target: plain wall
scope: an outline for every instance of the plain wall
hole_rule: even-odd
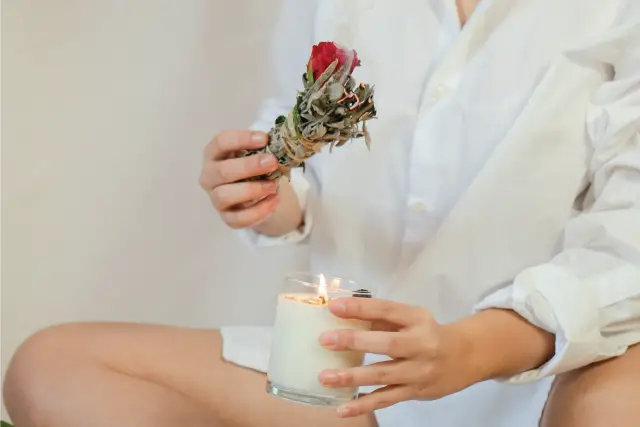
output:
[[[223,323],[264,324],[271,322],[273,297],[281,274],[304,267],[306,255],[303,249],[287,248],[256,252],[244,246],[217,218],[205,193],[198,186],[202,149],[216,132],[225,128],[244,128],[250,123],[272,80],[266,69],[268,37],[280,2],[272,0],[15,0],[2,2],[3,103],[2,178],[2,373],[17,346],[36,330],[61,322],[92,320],[155,322],[212,328]]]

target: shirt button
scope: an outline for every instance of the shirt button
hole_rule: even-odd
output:
[[[435,96],[437,100],[440,100],[446,96],[449,90],[448,89],[445,85],[441,84],[437,86],[435,90]]]
[[[426,212],[427,212],[428,208],[426,204],[422,201],[416,201],[412,203],[411,204],[411,208],[413,212],[422,214]]]

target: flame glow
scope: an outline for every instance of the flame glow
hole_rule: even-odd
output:
[[[324,275],[320,273],[319,278],[318,293],[318,297],[325,300],[325,302],[328,298],[326,280]]]

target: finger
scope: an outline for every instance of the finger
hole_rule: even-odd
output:
[[[225,160],[218,162],[213,162],[214,165],[211,171],[211,181],[214,187],[224,184],[233,183],[245,179],[273,172],[278,168],[278,162],[276,157],[272,154],[261,154]]]
[[[253,182],[248,182],[229,184],[218,186],[211,191],[210,196],[215,208],[219,211],[227,210],[235,206],[262,199],[277,192],[277,183],[274,181],[255,181]],[[249,206],[241,206],[245,208]],[[254,205],[252,202],[250,206]]]
[[[416,377],[416,370],[413,362],[406,360],[392,361],[385,361],[345,370],[326,370],[321,372],[319,376],[320,381],[325,387],[336,388],[389,385],[407,384],[413,382]]]
[[[354,298],[340,298],[331,301],[329,307],[332,313],[337,316],[343,318],[376,321],[386,321],[401,326],[412,326],[432,319],[430,313],[425,309],[421,307],[413,306],[382,299]]]
[[[382,320],[378,320],[380,321],[373,321],[371,324],[371,330],[376,331],[396,332],[399,331],[398,325],[393,323]]]
[[[224,222],[230,227],[236,229],[242,229],[254,227],[264,221],[276,210],[280,200],[277,195],[271,195],[248,208],[245,209],[221,211],[221,216]]]
[[[268,137],[266,133],[255,131],[241,131],[234,130],[230,131],[224,131],[218,134],[205,148],[204,155],[205,160],[222,160],[228,158],[231,153],[238,151],[249,150],[253,150],[265,147],[268,142]]]
[[[358,399],[341,406],[337,410],[338,416],[342,418],[348,418],[360,416],[366,414],[372,413],[376,410],[383,409],[403,401],[409,400],[413,397],[413,392],[411,388],[407,386],[392,385],[381,388]]]
[[[351,350],[382,355],[387,355],[394,358],[409,356],[413,347],[413,343],[410,336],[401,332],[390,332],[370,331],[354,330],[347,329],[343,330],[329,331],[323,333],[320,337],[320,344],[326,348],[335,351],[342,351]]]

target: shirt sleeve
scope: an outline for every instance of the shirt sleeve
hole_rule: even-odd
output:
[[[272,38],[269,55],[273,86],[272,94],[261,105],[256,119],[250,127],[253,130],[269,131],[278,115],[287,115],[295,103],[296,95],[302,84],[302,76],[313,43],[317,4],[317,0],[283,0]],[[304,218],[301,227],[282,236],[274,237],[262,235],[251,229],[238,230],[241,239],[253,247],[271,246],[300,243],[306,240],[312,229],[313,219],[307,201],[312,180],[298,168],[291,173],[291,183],[300,205],[304,212]]]
[[[600,86],[587,110],[587,131],[593,152],[589,168],[590,184],[581,213],[566,225],[563,251],[548,263],[531,268],[518,275],[512,284],[488,296],[475,309],[500,308],[512,309],[536,326],[554,333],[556,337],[556,353],[550,361],[539,368],[504,380],[508,382],[527,382],[572,370],[625,353],[628,347],[640,342],[640,24],[626,28],[621,37],[610,41],[605,56],[613,67],[614,79]]]

